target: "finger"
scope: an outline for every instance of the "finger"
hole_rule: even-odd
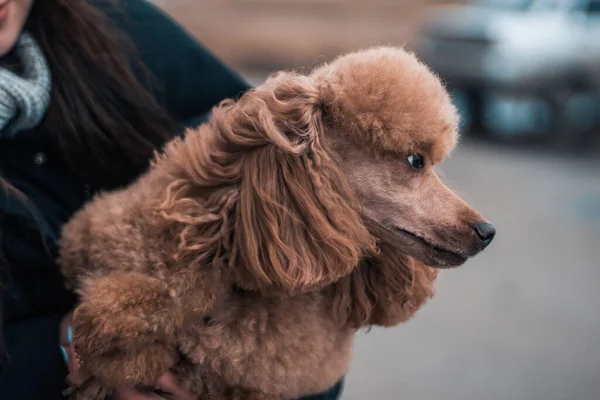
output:
[[[163,391],[171,394],[170,398],[177,400],[195,400],[196,398],[193,394],[181,387],[172,373],[166,373],[161,376],[157,381],[155,386],[159,389]]]
[[[157,400],[161,398],[151,394],[146,394],[134,389],[121,389],[123,390],[118,390],[114,392],[113,396],[112,396],[114,400]]]
[[[69,330],[68,328],[72,326],[72,313],[71,313],[67,315],[61,320],[60,327],[60,333],[59,340],[61,344],[65,345],[69,343]],[[71,334],[70,335],[72,339],[72,328],[71,330]]]
[[[65,348],[66,353],[68,358],[67,365],[68,369],[70,373],[76,372],[80,367],[80,361],[77,353],[75,350],[74,344],[72,342],[67,346]]]

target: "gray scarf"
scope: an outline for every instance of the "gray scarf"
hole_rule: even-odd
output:
[[[50,103],[51,85],[51,74],[45,58],[35,39],[29,33],[23,33],[20,37],[13,52],[17,65],[8,65],[5,59],[0,62],[0,137],[13,138],[18,132],[36,127],[41,122]]]

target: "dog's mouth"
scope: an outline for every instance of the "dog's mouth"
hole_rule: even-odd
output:
[[[424,238],[404,228],[399,227],[391,223],[387,224],[380,223],[370,218],[365,218],[365,222],[370,229],[375,231],[376,236],[410,256],[431,267],[438,268],[450,268],[459,266],[465,263],[468,258],[467,255],[449,249],[437,244],[432,243]]]
[[[439,268],[449,268],[462,265],[468,258],[468,256],[432,243],[420,236],[406,229],[394,226],[392,229],[396,235],[401,236],[412,243],[412,247],[414,247],[418,254],[411,254],[411,256],[415,257],[429,266]]]

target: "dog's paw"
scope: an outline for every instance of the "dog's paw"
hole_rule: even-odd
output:
[[[181,323],[181,314],[176,300],[165,283],[159,280],[136,273],[122,273],[94,279],[89,281],[82,292],[82,302],[74,312],[74,344],[83,366],[93,375],[111,387],[132,386],[139,384],[150,384],[177,362],[175,331]]]

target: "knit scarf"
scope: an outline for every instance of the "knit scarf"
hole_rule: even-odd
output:
[[[41,122],[50,103],[51,86],[51,74],[46,60],[39,46],[33,37],[27,33],[23,33],[19,38],[11,55],[0,61],[0,138],[12,138],[19,132],[36,127]]]

